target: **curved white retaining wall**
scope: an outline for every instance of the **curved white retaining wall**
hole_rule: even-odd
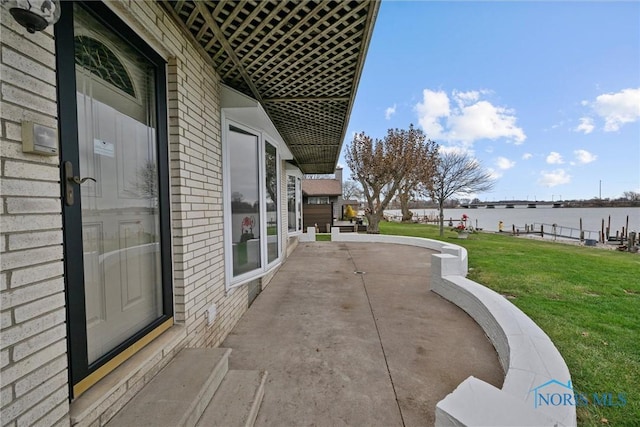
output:
[[[340,233],[339,227],[333,227],[331,235],[332,241],[357,242],[373,242],[399,244],[415,246],[437,251],[453,256],[450,262],[446,262],[444,266],[446,275],[459,275],[466,276],[468,269],[468,261],[466,248],[440,241],[416,237],[388,235],[374,234]]]
[[[533,321],[501,295],[465,277],[468,271],[468,261],[466,249],[456,245],[434,240],[412,237],[347,233],[340,233],[338,228],[332,228],[332,242],[370,242],[404,244],[435,250],[441,253],[432,255],[431,270],[431,290],[465,310],[483,329],[494,345],[505,373],[505,378],[502,390],[473,377],[469,377],[436,406],[436,426],[576,426],[576,408],[568,398],[572,396],[572,391],[558,383],[569,384],[570,373],[561,355],[549,338]],[[548,405],[539,400],[536,408],[536,392],[558,394]],[[552,380],[556,381],[546,387],[537,388]],[[559,396],[567,397],[557,405]]]

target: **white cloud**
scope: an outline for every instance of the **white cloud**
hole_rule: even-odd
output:
[[[533,156],[533,154],[529,153],[525,153],[524,155],[523,153],[522,159],[525,160],[531,159]]]
[[[501,156],[496,159],[496,166],[501,170],[505,170],[510,169],[514,167],[516,163],[508,158],[504,157]]]
[[[393,116],[396,112],[396,105],[395,103],[392,107],[388,107],[385,111],[385,118],[386,120],[390,120],[391,116]]]
[[[522,143],[526,138],[523,131],[515,125],[516,117],[511,115],[511,111],[501,107],[496,107],[486,101],[480,101],[472,105],[462,108],[459,114],[451,116],[448,121],[449,129],[449,138],[455,140],[471,143],[480,139],[493,139],[503,138],[513,139],[516,144]]]
[[[576,157],[577,162],[580,164],[587,164],[592,162],[596,160],[598,156],[587,151],[582,149],[579,149],[574,151],[574,153]]]
[[[415,107],[419,117],[418,122],[430,139],[440,139],[443,133],[443,129],[439,119],[450,116],[450,108],[449,99],[446,93],[442,91],[432,91],[426,88],[423,92],[423,103],[417,103]]]
[[[543,171],[540,173],[541,177],[538,181],[539,184],[548,187],[552,187],[563,184],[568,184],[571,180],[571,176],[563,169],[558,169],[549,172]]]
[[[476,102],[480,99],[480,94],[485,94],[491,92],[487,90],[473,91],[462,92],[455,90],[452,92],[452,96],[457,103],[460,108],[461,108],[467,105],[470,105]]]
[[[634,122],[640,120],[640,88],[634,89],[628,88],[616,93],[599,95],[594,102],[589,103],[597,115],[604,119],[605,123],[604,130],[608,132],[618,131],[620,127],[626,123]]]
[[[438,152],[442,154],[453,153],[463,154],[467,154],[472,157],[475,155],[474,151],[469,149],[470,148],[460,146],[452,145],[445,145],[447,146],[440,145],[438,149]]]
[[[593,119],[588,117],[583,117],[578,120],[580,120],[580,124],[573,130],[577,132],[582,132],[585,134],[589,134],[593,131],[595,127],[593,123]]]
[[[458,107],[451,109],[451,102],[446,92],[426,89],[423,92],[423,101],[416,104],[415,108],[418,115],[418,122],[430,138],[471,145],[477,140],[506,138],[517,144],[523,143],[526,138],[523,130],[516,125],[516,117],[514,111],[500,106],[496,106],[485,100],[480,99],[482,95],[489,92],[485,90],[463,92],[453,91],[452,96]]]
[[[564,121],[562,121],[558,123],[551,126],[551,129],[555,129],[559,128],[564,125]]]
[[[555,152],[551,152],[546,158],[546,162],[549,164],[563,164],[564,162],[563,158],[562,157],[559,153]]]

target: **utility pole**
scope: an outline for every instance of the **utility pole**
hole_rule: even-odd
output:
[[[599,180],[599,199],[602,199],[602,180]]]

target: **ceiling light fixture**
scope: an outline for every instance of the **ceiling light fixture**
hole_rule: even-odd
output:
[[[29,33],[33,33],[44,30],[48,26],[56,23],[60,17],[60,0],[2,0],[2,6],[9,11],[15,20],[21,25],[26,28]]]

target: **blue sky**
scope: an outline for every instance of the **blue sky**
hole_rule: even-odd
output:
[[[599,196],[614,198],[629,190],[640,192],[640,2],[600,1],[527,2],[523,1],[384,1],[380,8],[344,144],[350,143],[354,133],[363,131],[374,138],[382,138],[388,128],[407,128],[411,123],[420,127],[445,150],[468,150],[497,178],[494,191],[477,195],[481,200],[515,199],[543,200],[586,199]],[[338,164],[347,167],[342,155]]]

